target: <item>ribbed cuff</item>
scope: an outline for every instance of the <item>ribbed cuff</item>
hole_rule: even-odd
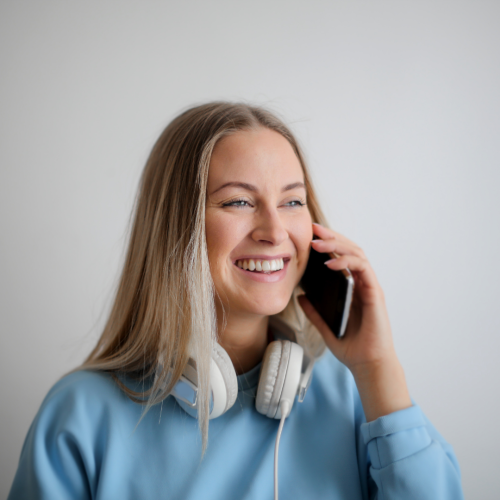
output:
[[[426,422],[419,406],[415,405],[409,408],[398,411],[361,425],[361,432],[371,458],[372,467],[379,469],[414,454],[430,445],[431,439],[426,428]]]

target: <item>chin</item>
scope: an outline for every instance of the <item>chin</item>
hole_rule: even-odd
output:
[[[275,296],[271,297],[268,297],[263,300],[259,300],[252,303],[249,309],[247,305],[247,311],[253,314],[264,316],[269,316],[277,314],[281,312],[285,309],[289,302],[292,293],[279,297]]]

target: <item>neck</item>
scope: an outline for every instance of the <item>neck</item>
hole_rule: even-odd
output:
[[[234,366],[235,370],[238,375],[247,372],[256,366],[262,359],[268,343],[268,316],[239,316],[226,313],[226,324],[224,325],[222,319],[222,311],[217,311],[218,321],[219,343],[227,352]]]

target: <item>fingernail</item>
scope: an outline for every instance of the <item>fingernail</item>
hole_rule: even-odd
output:
[[[325,265],[327,265],[333,262],[337,261],[337,258],[332,258],[334,259],[331,259],[327,261],[324,262]]]

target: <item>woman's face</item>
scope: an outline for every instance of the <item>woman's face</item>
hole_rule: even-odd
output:
[[[312,221],[306,202],[306,193],[302,168],[290,144],[280,133],[264,128],[254,130],[240,131],[224,138],[216,145],[211,160],[208,177],[206,219],[206,235],[211,272],[219,299],[229,316],[268,315],[276,314],[285,308],[305,269],[312,238]]]

